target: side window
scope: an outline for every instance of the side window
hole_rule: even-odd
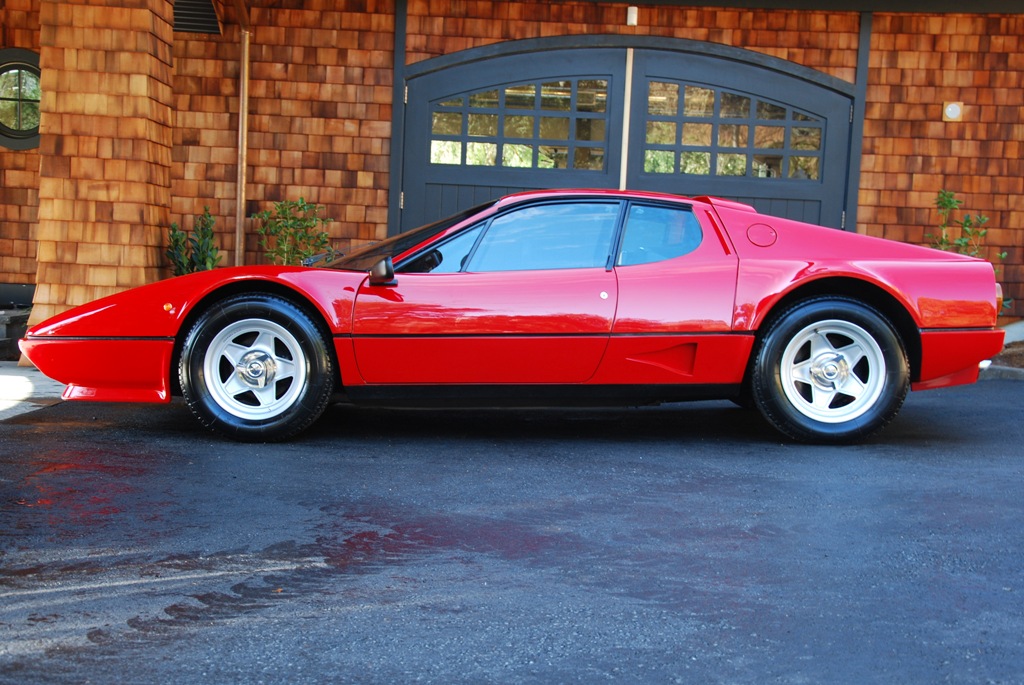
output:
[[[619,202],[571,202],[526,207],[495,218],[491,223],[472,258],[467,270],[477,272],[587,268],[606,266],[619,213]]]
[[[467,259],[483,228],[483,223],[463,231],[426,252],[397,270],[402,273],[453,273],[461,271],[464,267]]]
[[[629,210],[620,252],[617,262],[618,266],[625,266],[649,263],[670,259],[684,255],[696,249],[702,241],[702,230],[698,220],[688,208],[679,208],[643,205],[632,205]]]

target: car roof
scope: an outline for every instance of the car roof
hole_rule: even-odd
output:
[[[661,192],[652,191],[592,188],[562,188],[554,189],[528,190],[504,196],[496,203],[495,208],[532,200],[563,199],[585,197],[603,197],[617,199],[640,199],[687,203],[699,202],[721,207],[725,206],[733,209],[756,212],[755,208],[749,205],[731,200],[708,196],[691,197]]]

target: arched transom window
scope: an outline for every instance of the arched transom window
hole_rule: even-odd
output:
[[[603,170],[606,162],[608,126],[608,80],[599,78],[576,78],[563,80],[523,82],[445,97],[431,104],[430,164],[535,169]]]

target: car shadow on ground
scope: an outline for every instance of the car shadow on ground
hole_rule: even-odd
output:
[[[622,408],[406,409],[359,407],[341,403],[330,405],[319,421],[288,443],[311,448],[321,444],[337,444],[339,440],[375,441],[383,446],[428,441],[465,439],[502,441],[555,440],[589,440],[637,445],[671,441],[678,444],[709,443],[779,445],[799,445],[775,431],[755,410],[741,408],[727,401],[705,401]],[[209,445],[231,440],[202,428],[179,398],[166,405],[64,402],[4,421],[5,426],[21,426],[40,436],[51,436],[63,428],[85,440],[129,437],[133,440],[198,440]],[[893,423],[860,444],[958,444],[982,439],[991,426],[971,419],[955,401],[935,408],[936,401],[943,403],[934,392],[920,395],[912,394]]]

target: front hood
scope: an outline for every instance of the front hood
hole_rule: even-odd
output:
[[[284,287],[315,305],[333,330],[346,327],[350,319],[351,303],[355,292],[367,274],[300,267],[234,267],[201,272],[160,281],[99,299],[64,312],[34,326],[27,332],[26,338],[86,338],[95,337],[118,338],[170,338],[175,337],[192,310],[205,298],[221,288],[230,288],[234,291],[259,288],[259,283],[268,283],[279,290]]]

